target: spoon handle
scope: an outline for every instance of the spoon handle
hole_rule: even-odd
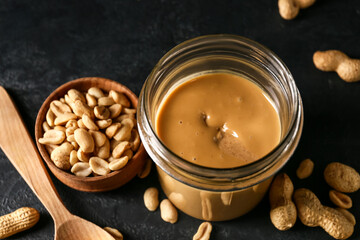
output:
[[[70,215],[70,214],[63,204],[55,188],[36,148],[15,106],[10,97],[4,88],[0,85],[0,146],[10,161],[50,213],[54,220],[58,220],[60,221]]]

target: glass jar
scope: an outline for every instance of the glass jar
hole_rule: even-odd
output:
[[[145,82],[140,94],[137,115],[139,132],[143,145],[157,166],[160,183],[164,192],[176,207],[187,214],[196,218],[211,221],[220,221],[232,219],[247,213],[259,203],[268,189],[274,174],[280,170],[292,155],[299,141],[303,124],[303,108],[301,98],[292,76],[286,66],[275,54],[265,47],[251,40],[239,36],[229,35],[209,35],[192,39],[178,45],[165,54],[156,65]],[[261,159],[244,166],[226,169],[203,167],[185,160],[175,154],[163,144],[157,135],[155,128],[155,122],[160,104],[172,90],[195,75],[213,72],[225,72],[240,75],[258,85],[271,99],[279,115],[281,126],[281,139],[277,147]]]

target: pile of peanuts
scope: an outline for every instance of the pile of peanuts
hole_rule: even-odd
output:
[[[52,101],[46,115],[46,120],[42,125],[44,133],[42,138],[39,138],[39,143],[43,144],[48,152],[51,159],[57,167],[63,170],[70,171],[77,176],[86,177],[91,175],[95,176],[108,174],[112,171],[120,170],[127,164],[139,147],[140,141],[135,119],[136,109],[132,108],[129,99],[122,93],[112,90],[107,93],[96,87],[91,87],[87,92],[83,93],[75,89],[70,89],[64,97],[58,100]]]
[[[281,173],[276,176],[271,185],[269,193],[270,205],[271,205],[270,218],[274,226],[278,229],[283,231],[289,229],[294,226],[297,218],[305,225],[313,227],[318,226],[322,227],[328,234],[337,239],[347,239],[353,234],[356,222],[355,217],[347,209],[352,208],[352,199],[344,193],[351,193],[360,190],[360,174],[354,168],[338,162],[332,162],[325,167],[324,175],[325,180],[333,189],[329,191],[329,198],[337,208],[328,207],[323,205],[315,194],[311,190],[304,188],[300,188],[294,191],[294,186],[289,176],[285,173]],[[310,159],[306,159],[300,163],[296,173],[299,179],[304,179],[310,176],[314,168],[314,164]]]

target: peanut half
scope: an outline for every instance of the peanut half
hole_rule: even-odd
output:
[[[173,205],[168,199],[164,199],[160,204],[160,206],[161,218],[166,222],[172,223],[173,224],[177,222],[178,218],[178,213],[176,209]]]
[[[109,173],[110,171],[108,162],[103,159],[102,159],[98,157],[91,157],[89,161],[90,166],[93,172],[99,175],[105,175]]]
[[[299,179],[303,179],[307,178],[311,175],[313,171],[314,165],[313,161],[310,160],[312,159],[304,159],[300,164],[296,172],[296,174]]]
[[[207,222],[203,222],[199,227],[197,233],[193,236],[193,240],[209,240],[210,238],[211,230],[212,232],[212,227],[211,223]]]
[[[302,223],[307,226],[313,227],[318,226],[322,227],[325,231],[333,237],[337,239],[345,239],[350,237],[353,233],[354,229],[354,225],[340,212],[335,209],[329,207],[323,206],[319,200],[314,193],[307,189],[303,188],[296,190],[293,197],[298,211],[298,215]]]
[[[131,108],[131,103],[125,94],[117,92],[113,90],[107,93],[96,87],[91,87],[88,91],[84,93],[74,89],[70,89],[61,100],[56,100],[52,101],[46,115],[46,121],[43,122],[42,127],[44,132],[43,137],[39,138],[39,143],[44,144],[53,161],[57,167],[67,171],[69,170],[74,174],[78,176],[103,175],[113,171],[118,171],[125,167],[139,148],[140,144],[140,137],[137,129],[135,116],[136,109]],[[142,176],[146,176],[151,169],[146,168]]]
[[[291,180],[286,173],[281,173],[276,176],[271,185],[269,193],[269,198],[271,207],[270,214],[271,221],[276,228],[280,230],[287,230],[294,226],[297,217],[297,213],[295,205],[292,201],[292,196],[294,188]]]
[[[149,211],[155,211],[159,205],[159,201],[158,196],[159,192],[157,188],[153,187],[149,187],[145,192],[143,197],[144,201],[144,204]]]
[[[63,142],[66,136],[64,132],[58,130],[52,129],[45,132],[43,138],[39,138],[39,143],[44,144],[59,144]]]
[[[73,149],[73,147],[70,143],[66,142],[65,142],[53,150],[51,154],[51,159],[57,167],[64,170],[68,170],[71,168],[70,159],[70,154]]]
[[[87,177],[88,176],[93,172],[91,167],[90,167],[89,163],[85,162],[78,162],[74,164],[71,169],[71,172],[77,176],[83,177]]]
[[[337,206],[341,208],[348,209],[352,207],[352,199],[347,195],[342,193],[335,190],[330,190],[329,193],[329,197],[332,202]]]
[[[40,215],[38,211],[36,209],[28,207],[22,207],[13,212],[6,215],[0,217],[0,239],[6,238],[20,232],[28,229],[32,227],[39,221]]]
[[[94,151],[94,145],[95,147],[94,140],[89,132],[84,129],[80,128],[78,129],[76,129],[74,133],[75,139],[75,140],[78,144],[81,150],[85,153],[89,153]]]
[[[116,171],[121,169],[128,163],[129,159],[127,156],[123,156],[125,157],[122,157],[118,159],[113,159],[109,164],[109,169],[113,171]]]

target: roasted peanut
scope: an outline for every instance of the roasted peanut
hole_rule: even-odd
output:
[[[86,96],[87,104],[92,108],[94,108],[97,104],[97,99],[93,96],[87,93]]]
[[[143,197],[144,201],[144,204],[149,211],[155,211],[159,205],[159,201],[158,196],[159,192],[157,188],[153,187],[149,187],[145,192]]]
[[[82,119],[83,124],[85,125],[87,129],[95,131],[99,130],[98,126],[95,123],[90,117],[88,114],[83,114]]]
[[[122,155],[122,157],[127,156],[129,160],[133,157],[133,151],[131,149],[127,149],[127,151],[126,149]]]
[[[174,224],[178,219],[178,214],[176,209],[173,205],[168,199],[164,199],[160,204],[160,206],[161,218],[166,222],[168,222]]]
[[[96,106],[94,109],[94,114],[96,118],[103,120],[108,119],[110,116],[110,112],[106,107],[102,106]]]
[[[123,240],[123,236],[121,232],[120,232],[116,229],[109,227],[105,227],[104,230],[108,232],[111,236],[115,238],[115,240]]]
[[[113,123],[108,127],[107,127],[105,132],[106,136],[110,139],[113,138],[113,137],[121,126],[121,123]]]
[[[125,114],[130,114],[128,115],[132,114],[134,114],[132,115],[136,114],[136,109],[127,108],[123,108],[122,112]]]
[[[74,114],[81,118],[83,114],[88,114],[86,115],[92,116],[93,114],[92,109],[87,105],[83,102],[79,100],[76,100],[73,105],[72,108]]]
[[[97,157],[91,157],[89,161],[90,166],[93,172],[99,175],[105,175],[109,173],[110,171],[108,162],[101,158]]]
[[[124,141],[120,143],[115,147],[115,148],[112,153],[112,156],[115,158],[119,158],[124,152],[126,150],[130,148],[130,143],[128,141]]]
[[[127,118],[132,120],[133,122],[134,127],[136,125],[136,121],[135,116],[134,114],[122,114],[114,120],[117,122],[120,122],[125,119],[127,119]]]
[[[70,127],[65,129],[67,130],[65,132],[67,137],[70,137],[68,136],[73,135],[75,130],[79,128],[77,127]]]
[[[298,14],[300,9],[303,9],[308,7],[314,4],[316,0],[279,0],[278,2],[279,12],[282,18],[289,20],[294,19]]]
[[[83,119],[79,119],[77,122],[79,128],[87,129],[85,125],[82,120]]]
[[[319,200],[314,193],[307,189],[302,188],[296,190],[293,197],[298,211],[298,215],[302,223],[307,226],[313,227],[318,226],[322,227],[325,231],[333,237],[337,239],[345,239],[350,237],[354,231],[354,227],[344,215],[335,209],[329,207],[323,206]]]
[[[84,162],[78,162],[74,164],[71,169],[71,172],[77,176],[83,177],[87,177],[88,176],[92,173],[92,169],[89,164],[90,163]]]
[[[82,101],[82,102],[86,103],[84,95],[82,93],[75,89],[70,89],[67,93],[67,94],[72,101],[74,102],[78,100]]]
[[[85,162],[89,162],[90,156],[89,156],[90,154],[85,153],[79,148],[77,151],[77,156],[80,161]]]
[[[126,163],[127,165],[129,159],[127,158],[129,157],[125,156],[117,159],[113,159],[109,164],[109,169],[113,171],[116,171],[121,169],[126,166]]]
[[[77,152],[76,150],[72,150],[70,153],[69,161],[71,165],[72,166],[74,166],[78,161],[79,163],[79,160],[77,156]]]
[[[28,207],[22,207],[13,212],[6,215],[0,217],[0,239],[2,239],[6,238],[15,234],[26,230],[32,227],[39,221],[40,215],[38,211],[36,209]]]
[[[94,140],[95,146],[98,147],[102,147],[105,143],[107,139],[105,135],[105,134],[101,133],[103,132],[97,131],[92,131],[90,130],[89,132],[93,138]]]
[[[298,178],[300,179],[304,179],[308,177],[312,174],[314,166],[314,163],[310,160],[312,159],[304,159],[300,164],[296,172]]]
[[[93,153],[97,156],[101,158],[106,159],[110,157],[110,143],[108,139],[106,139],[104,145],[96,149],[97,150]]]
[[[74,150],[78,151],[79,149],[79,145],[75,142],[77,141],[71,142],[72,146],[73,144]]]
[[[50,108],[47,112],[46,116],[46,120],[49,126],[52,127],[55,125],[54,122],[56,117],[55,115],[51,110]]]
[[[126,141],[130,140],[131,136],[131,131],[134,126],[132,120],[130,119],[125,119],[121,122],[121,126],[117,133],[113,136],[114,139],[118,141]]]
[[[64,132],[62,131],[52,129],[47,131],[46,131],[43,136],[43,138],[39,138],[39,143],[44,144],[58,144],[62,143],[65,139],[66,136]]]
[[[81,128],[75,130],[74,134],[76,142],[78,143],[81,150],[85,153],[89,153],[94,151],[94,140],[89,132]]]
[[[212,227],[211,223],[207,222],[203,222],[199,227],[197,233],[193,236],[193,240],[209,240],[211,235]]]
[[[112,90],[110,90],[109,95],[116,103],[120,104],[125,107],[127,108],[131,106],[129,99],[122,93],[117,92]]]
[[[74,129],[78,128],[78,125],[76,120],[70,120],[66,123],[65,127],[66,129],[71,128],[76,128]]]
[[[89,94],[97,98],[97,99],[105,96],[101,89],[100,89],[96,87],[90,87],[92,88],[88,89],[88,94]]]
[[[72,142],[76,142],[75,139],[74,134],[70,135],[66,138],[67,141],[71,143]]]
[[[343,192],[349,193],[357,191],[360,187],[360,176],[358,172],[354,169],[351,167],[341,163],[337,162],[333,162],[329,164],[328,164],[324,171],[324,177],[326,182],[333,188],[338,191]]]
[[[297,217],[297,213],[295,205],[291,200],[294,188],[291,180],[286,173],[281,173],[276,176],[271,185],[269,192],[269,198],[271,207],[270,214],[270,218],[273,224],[277,229],[282,230],[287,230],[294,226]]]
[[[65,103],[63,103],[57,100],[55,100],[50,103],[50,109],[57,117],[64,114],[65,113],[71,113],[71,108]]]
[[[352,59],[342,52],[337,50],[329,50],[327,51],[318,51],[314,53],[313,58],[314,65],[321,71],[333,71],[337,72],[338,76],[342,79],[347,82],[353,82],[360,81],[360,59]]]
[[[348,209],[352,207],[352,202],[351,198],[347,195],[342,193],[335,190],[330,190],[329,193],[329,197],[332,202],[337,206],[341,208]]]
[[[55,125],[54,130],[62,131],[62,132],[66,133],[66,128],[63,126],[56,126]]]
[[[110,118],[115,118],[119,116],[122,111],[122,105],[118,104],[113,104],[113,105],[108,108],[108,109],[110,113]]]
[[[96,123],[100,129],[104,129],[108,127],[112,124],[112,120],[111,119],[108,119],[104,120],[100,120],[96,121]]]
[[[114,101],[111,97],[102,97],[98,99],[98,105],[101,106],[110,106],[116,103]]]
[[[70,106],[71,109],[73,109],[74,105],[74,103],[66,93],[64,96],[65,103],[69,106]]]
[[[55,118],[54,124],[57,125],[65,125],[68,121],[76,119],[78,117],[74,114],[69,112],[66,112],[66,113],[59,115]]]
[[[71,167],[70,160],[69,162],[70,156],[70,154],[73,149],[73,147],[70,143],[66,142],[65,142],[53,150],[51,154],[51,158],[55,165],[59,168],[65,170],[69,170]]]

